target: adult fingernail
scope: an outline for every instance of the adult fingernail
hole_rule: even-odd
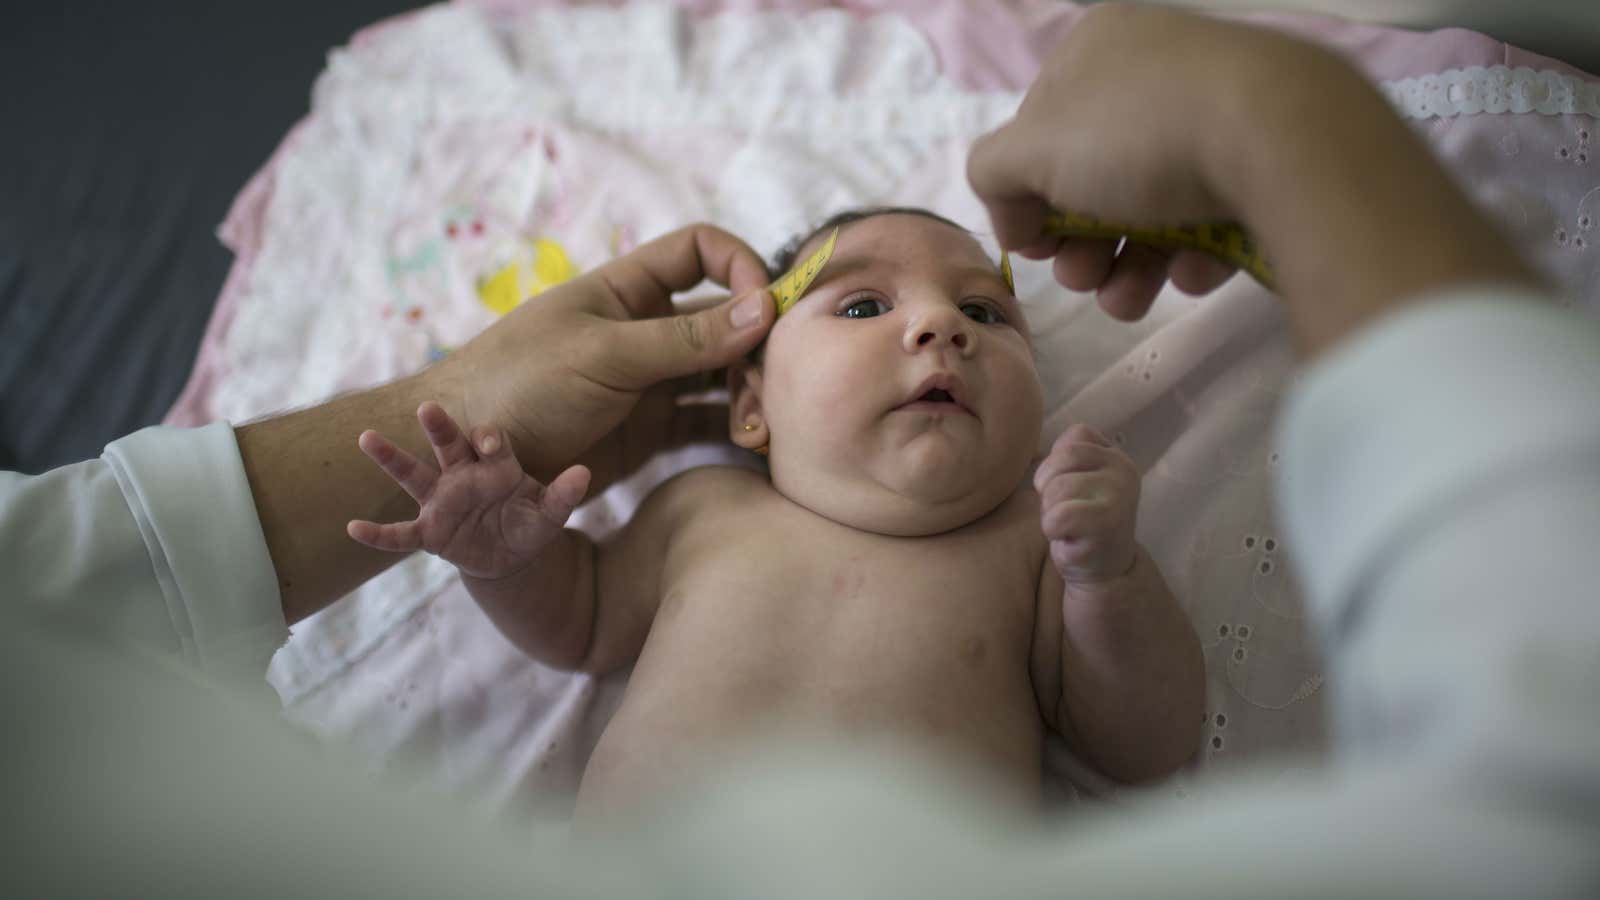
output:
[[[758,323],[761,319],[763,299],[760,293],[756,293],[741,300],[734,305],[730,315],[730,321],[732,326],[737,329],[742,329]]]
[[[480,441],[480,452],[486,455],[493,455],[499,448],[500,444],[498,436],[490,434],[483,437]]]

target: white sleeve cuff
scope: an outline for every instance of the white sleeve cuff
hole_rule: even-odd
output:
[[[1543,466],[1600,445],[1600,325],[1553,306],[1548,297],[1524,290],[1484,288],[1445,292],[1389,316],[1309,368],[1291,394],[1278,426],[1284,461],[1277,489],[1281,517],[1297,548],[1296,563],[1324,641],[1337,641],[1360,614],[1354,603],[1392,545],[1436,516],[1448,516],[1452,503],[1531,466]]]
[[[275,575],[232,428],[225,421],[197,429],[149,427],[108,445],[104,453],[142,534],[184,659],[208,674],[234,683],[261,683],[273,653],[289,637]]]

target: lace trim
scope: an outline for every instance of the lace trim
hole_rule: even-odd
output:
[[[1600,118],[1600,84],[1549,70],[1536,71],[1530,67],[1474,66],[1415,77],[1381,82],[1378,87],[1404,117],[1419,119],[1487,113],[1522,113],[1535,112],[1545,115],[1582,114]]]

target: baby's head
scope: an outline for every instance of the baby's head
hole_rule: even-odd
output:
[[[1042,394],[1024,316],[994,260],[967,231],[947,220],[921,210],[875,209],[841,213],[789,247],[776,261],[777,275],[814,250],[836,225],[841,228],[834,254],[805,295],[777,321],[755,360],[729,368],[731,439],[748,450],[766,445],[773,484],[786,497],[829,519],[866,531],[905,536],[937,534],[967,524],[992,511],[1018,488],[1031,462],[1041,426]]]

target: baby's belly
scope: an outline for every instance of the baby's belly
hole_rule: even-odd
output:
[[[753,743],[818,741],[876,743],[889,739],[909,743],[934,762],[959,767],[990,782],[1003,801],[1034,806],[1039,792],[1042,728],[1028,669],[1032,616],[980,608],[993,597],[953,598],[944,593],[929,606],[898,591],[884,597],[855,596],[849,604],[817,611],[786,597],[723,596],[663,605],[619,709],[596,747],[579,793],[578,816],[622,814],[645,803],[663,787],[682,787],[714,777]]]

